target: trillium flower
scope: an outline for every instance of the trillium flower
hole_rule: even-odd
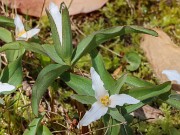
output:
[[[164,70],[163,69],[162,74],[165,74],[170,81],[176,81],[178,85],[179,83],[180,85],[180,73],[179,73],[175,70]]]
[[[109,106],[110,108],[114,108],[117,106],[115,105],[123,106],[125,103],[130,104],[136,104],[140,102],[140,100],[138,100],[128,95],[124,94],[118,94],[112,95],[110,96],[108,92],[104,87],[104,84],[100,77],[93,67],[91,67],[90,74],[91,72],[92,83],[92,87],[95,92],[95,97],[97,100],[92,106],[90,110],[86,112],[82,119],[80,121],[78,125],[78,127],[81,126],[86,126],[90,124],[92,122],[97,120],[101,118],[101,116],[105,115],[107,113]]]
[[[7,92],[11,91],[15,89],[15,86],[11,85],[7,83],[4,83],[0,82],[0,93]]]
[[[36,28],[34,28],[28,31],[25,31],[24,26],[22,22],[22,21],[18,15],[16,15],[14,19],[14,23],[16,28],[15,30],[16,40],[27,40],[35,35],[39,33],[40,29]]]
[[[49,6],[49,12],[51,15],[53,19],[57,29],[59,37],[61,44],[62,46],[62,15],[59,10],[58,6],[52,2],[51,2]]]

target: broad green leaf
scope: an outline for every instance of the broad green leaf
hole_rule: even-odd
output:
[[[48,127],[44,125],[40,125],[37,131],[37,135],[52,135],[52,134],[48,128],[46,128]]]
[[[108,110],[108,114],[110,114],[112,118],[120,122],[126,122],[125,118],[122,116],[122,113],[121,115],[117,108],[111,108]]]
[[[158,85],[146,87],[136,88],[129,90],[128,94],[134,97],[135,98],[136,98],[142,101],[143,100],[154,97],[158,96],[169,91],[171,87],[171,83],[169,82],[165,82],[165,83]]]
[[[32,42],[19,41],[17,42],[21,45],[19,46],[23,46],[26,50],[34,52],[39,54],[46,55],[45,51],[44,50],[40,44]]]
[[[77,75],[67,72],[65,72],[61,75],[61,79],[70,87],[78,94],[81,95],[93,96],[94,98],[94,90],[92,88],[92,81],[90,79]]]
[[[96,98],[92,96],[80,95],[74,94],[70,97],[82,103],[83,104],[92,104],[98,100],[94,99]]]
[[[47,9],[46,11],[47,15],[49,19],[51,28],[52,36],[55,48],[56,51],[60,58],[61,57],[63,59],[62,55],[61,44],[60,38],[58,34],[57,28],[53,19],[51,15]]]
[[[111,91],[116,82],[105,68],[102,57],[99,52],[95,49],[94,50],[90,52],[92,63],[92,65],[96,71],[100,76],[101,80],[103,81],[104,85],[107,90]]]
[[[4,105],[5,103],[3,99],[1,97],[0,99],[0,105]]]
[[[139,108],[140,108],[150,102],[153,101],[154,98],[151,98],[144,100],[140,102],[137,104],[136,104],[125,106],[125,108],[128,114],[138,109]]]
[[[28,127],[23,134],[24,135],[36,135],[36,133],[40,125],[40,123],[43,118],[45,114],[46,113],[41,113],[43,114],[40,114],[37,118],[33,119],[31,123],[30,123]]]
[[[72,53],[73,49],[72,42],[72,37],[71,26],[69,13],[67,8],[65,4],[66,3],[62,3],[61,5],[62,21],[62,37],[63,41],[62,42],[62,46],[61,50],[62,50],[63,57],[65,60],[66,61],[70,63],[71,61]]]
[[[4,26],[2,27],[6,26],[11,27],[15,27],[14,22],[14,20],[10,18],[4,16],[0,16],[0,26]]]
[[[42,47],[47,55],[55,62],[60,64],[64,64],[64,62],[62,60],[58,55],[54,47],[54,45],[51,45],[45,44],[43,45],[42,46]]]
[[[57,29],[57,28],[53,19],[51,15],[48,10],[46,10],[50,23],[51,27],[53,42],[54,40],[55,49],[57,53],[63,60],[64,61],[68,63],[66,64],[70,64],[72,53],[72,36],[69,17],[67,8],[64,3],[61,4],[61,8],[60,11],[61,9],[62,19],[62,45],[60,39]]]
[[[124,59],[125,57],[125,59],[129,64],[129,65],[125,67],[130,71],[134,71],[138,69],[141,63],[141,59],[139,55],[137,54],[139,53],[132,52],[128,52],[130,53],[126,53]]]
[[[111,95],[116,94],[118,94],[120,91],[122,87],[126,80],[127,76],[127,74],[123,74],[116,82],[114,87],[113,85],[113,88],[110,92]]]
[[[1,74],[1,81],[4,82],[8,82],[8,83],[17,87],[18,86],[22,83],[23,76],[22,69],[22,64],[21,66],[22,58],[22,54],[20,57],[6,66]]]
[[[121,125],[120,131],[120,135],[133,135],[133,131],[131,127],[128,125]]]
[[[144,27],[132,26],[117,26],[119,27],[114,27],[99,31],[96,32],[90,35],[85,38],[79,43],[77,47],[74,51],[73,54],[73,58],[72,63],[75,64],[81,57],[89,52],[90,52],[99,45],[108,40],[113,38],[117,36],[120,36],[125,34],[134,33],[141,33],[153,35],[153,36],[157,36],[158,35],[155,31],[143,28]]]
[[[9,50],[5,51],[6,56],[8,63],[10,63],[14,61],[19,57],[24,54],[25,50],[24,48],[20,48],[19,50]]]
[[[141,87],[152,86],[154,85],[150,83],[136,77],[134,77],[130,75],[128,75],[125,81],[125,83],[127,83],[129,85],[136,87]]]
[[[19,52],[20,54],[19,50],[6,50],[5,52],[8,63],[10,63],[17,59],[18,56],[19,58]]]
[[[170,98],[165,101],[165,102],[174,107],[180,110],[180,101],[179,100],[175,100],[175,99]]]
[[[13,41],[12,34],[10,31],[4,28],[0,27],[0,40],[4,41],[4,42],[8,43]]]
[[[51,64],[47,66],[43,69],[42,69],[37,78],[32,90],[32,106],[33,112],[36,116],[38,115],[38,111],[40,99],[41,99],[43,95],[46,91],[48,86],[59,76],[69,68],[70,67],[66,65],[56,64]]]
[[[108,123],[108,126],[110,126],[108,129],[107,135],[119,135],[121,124],[122,123],[116,120],[111,118],[110,121],[110,123]]]
[[[18,50],[24,48],[26,49],[24,50],[33,51],[31,52],[36,52],[36,53],[48,56],[40,44],[28,42],[22,41],[17,41],[15,42],[14,42],[6,44],[0,48],[0,52],[2,52],[8,50]]]
[[[180,94],[173,94],[169,95],[169,98],[172,99],[180,101]]]

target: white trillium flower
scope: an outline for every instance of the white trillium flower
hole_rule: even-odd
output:
[[[109,95],[108,91],[104,88],[104,84],[100,77],[93,67],[91,67],[90,74],[91,72],[92,83],[92,87],[95,92],[95,97],[97,100],[92,106],[90,110],[86,112],[82,119],[80,121],[78,125],[78,127],[81,126],[86,126],[90,124],[92,122],[97,120],[101,118],[101,116],[105,115],[107,113],[108,109],[108,107],[113,108],[117,107],[116,106],[116,105],[123,106],[125,103],[130,104],[136,104],[140,102],[140,100],[138,100],[128,95],[124,94],[117,94],[109,96]]]
[[[62,15],[59,10],[58,6],[52,2],[51,2],[49,6],[49,12],[51,15],[53,19],[56,26],[59,37],[61,44],[62,46]]]
[[[16,87],[7,83],[4,83],[0,82],[0,93],[4,92],[8,92],[14,90],[15,88]]]
[[[180,85],[180,73],[179,73],[175,70],[164,70],[163,69],[162,74],[165,74],[170,81],[176,81],[178,85],[179,83]]]
[[[39,33],[40,29],[36,28],[34,28],[28,31],[25,31],[24,26],[22,22],[22,21],[18,15],[16,15],[14,19],[14,23],[16,28],[15,30],[16,40],[27,40],[35,35]]]

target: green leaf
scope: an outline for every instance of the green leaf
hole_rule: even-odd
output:
[[[43,118],[45,114],[46,113],[43,113],[36,118],[32,120],[32,121],[28,126],[28,127],[23,134],[24,135],[36,135],[36,133],[39,127],[40,123]]]
[[[0,27],[0,39],[5,42],[8,43],[13,41],[12,34],[10,31],[4,28]]]
[[[0,52],[2,52],[8,50],[18,50],[24,48],[26,49],[24,50],[33,51],[31,52],[36,52],[36,53],[48,56],[40,44],[29,42],[21,41],[17,41],[15,42],[14,42],[6,44],[0,48]]]
[[[119,123],[122,123],[116,120],[111,118],[109,124],[108,122],[108,126],[110,126],[110,128],[108,130],[107,135],[119,135],[121,124]]]
[[[70,87],[78,94],[81,95],[93,96],[94,98],[94,90],[92,88],[92,81],[90,79],[80,76],[67,72],[65,72],[61,75],[61,79]]]
[[[71,61],[72,53],[73,49],[72,42],[72,37],[71,26],[69,13],[67,8],[65,4],[66,3],[62,3],[61,5],[62,21],[62,46],[61,50],[62,50],[63,57],[65,60],[66,61],[70,63]]]
[[[2,27],[6,26],[11,27],[15,27],[14,22],[14,20],[10,18],[4,16],[0,16],[0,26],[4,26]]]
[[[14,61],[19,57],[24,54],[25,50],[24,48],[19,48],[19,50],[7,50],[5,51],[6,57],[8,61],[8,63],[10,63]]]
[[[48,128],[44,125],[43,125],[39,126],[39,127],[37,131],[37,135],[52,135],[52,134]]]
[[[155,36],[159,35],[155,32],[155,31],[143,28],[144,27],[130,26],[117,26],[119,27],[114,27],[99,31],[96,32],[90,35],[85,38],[79,43],[77,47],[74,51],[73,54],[73,58],[72,63],[75,64],[81,57],[89,52],[90,52],[99,45],[108,40],[113,38],[117,36],[120,36],[125,34],[134,33],[140,33],[149,34]]]
[[[69,66],[65,65],[57,64],[51,64],[47,66],[43,69],[42,69],[37,78],[32,90],[32,106],[33,112],[37,117],[38,113],[38,109],[40,100],[47,89],[48,86],[59,76],[68,69],[69,69]]]
[[[126,122],[125,118],[122,116],[122,113],[121,115],[117,108],[111,108],[108,110],[108,114],[110,114],[112,118],[120,122]]]
[[[128,52],[130,53],[126,53],[124,59],[125,57],[125,60],[131,65],[126,66],[126,68],[130,71],[134,71],[138,69],[140,65],[141,61],[141,59],[139,55],[137,54],[139,53],[132,52]]]
[[[119,93],[122,87],[126,80],[127,76],[127,74],[123,74],[116,82],[114,87],[113,85],[113,89],[110,91],[110,95],[117,94]]]
[[[137,87],[144,87],[148,86],[152,86],[154,85],[150,83],[136,77],[134,77],[130,75],[128,75],[125,81],[125,83],[127,83],[129,85]]]
[[[22,64],[21,66],[22,58],[22,54],[20,57],[6,66],[1,74],[1,81],[5,83],[5,82],[9,82],[8,83],[17,87],[18,86],[22,83],[23,76],[22,69]]]
[[[91,96],[81,95],[74,94],[70,97],[82,103],[83,104],[92,104],[97,101],[95,97]]]
[[[8,63],[10,63],[17,59],[18,56],[19,58],[19,50],[6,50],[5,52]]]
[[[170,82],[166,82],[164,83],[159,85],[146,87],[138,88],[136,88],[129,90],[129,93],[127,93],[135,98],[142,100],[144,100],[150,98],[155,97],[167,92],[171,89],[171,84]]]
[[[104,84],[104,86],[107,90],[111,91],[114,86],[116,82],[105,68],[101,54],[95,49],[94,50],[90,52],[92,63],[92,65],[96,71],[100,76],[100,77]]]
[[[51,27],[53,42],[54,40],[55,49],[57,53],[63,60],[64,61],[68,63],[66,64],[70,64],[72,53],[72,40],[71,29],[69,17],[67,8],[63,2],[61,5],[62,22],[62,44],[61,44],[59,35],[57,29],[57,28],[53,19],[51,15],[48,10],[46,10],[50,23]]]
[[[55,62],[61,64],[65,64],[59,56],[56,51],[54,47],[54,45],[45,44],[43,45],[42,46],[42,47],[47,55]]]
[[[180,101],[180,94],[172,94],[168,96],[170,97],[169,98]]]
[[[128,114],[138,109],[152,101],[153,101],[154,98],[150,98],[145,100],[144,100],[138,103],[139,104],[134,104],[126,106],[125,107],[126,110]]]
[[[131,127],[128,125],[121,125],[120,134],[121,135],[133,135],[133,131]]]
[[[175,99],[170,98],[165,101],[165,102],[174,107],[180,110],[180,101],[179,100],[175,100]]]

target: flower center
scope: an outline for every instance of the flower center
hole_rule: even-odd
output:
[[[27,32],[24,30],[20,32],[19,32],[17,36],[18,37],[20,37],[25,33]]]
[[[100,98],[100,102],[105,106],[108,106],[110,104],[110,100],[108,95],[106,95]]]

